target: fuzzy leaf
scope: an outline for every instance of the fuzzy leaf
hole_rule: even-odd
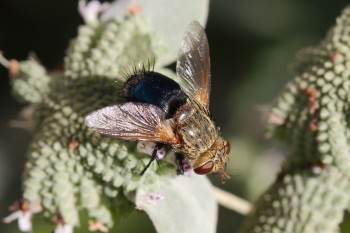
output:
[[[169,0],[138,0],[137,4],[141,6],[143,10],[140,14],[149,17],[151,22],[151,30],[159,35],[164,43],[168,47],[168,51],[156,61],[158,66],[162,66],[167,65],[175,61],[177,57],[178,50],[180,46],[184,31],[190,22],[194,20],[198,21],[203,25],[205,25],[207,19],[209,6],[209,0],[175,0],[177,1]],[[102,20],[107,20],[112,19],[117,16],[121,16],[126,13],[125,8],[133,2],[130,0],[120,0],[114,2],[108,11],[105,12],[102,16]]]
[[[193,175],[192,177],[180,176],[173,178],[162,176],[159,182],[159,193],[150,193],[144,190],[138,190],[136,197],[136,204],[137,208],[144,210],[150,217],[158,233],[191,233],[195,232],[208,233],[216,232],[217,216],[218,207],[214,196],[213,189],[209,180],[204,176]]]

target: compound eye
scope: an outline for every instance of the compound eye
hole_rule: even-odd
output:
[[[230,152],[231,147],[229,141],[225,140],[224,143],[225,153],[227,154],[231,153]]]
[[[199,174],[201,175],[206,174],[212,171],[213,167],[214,167],[214,163],[211,161],[208,162],[201,166],[194,169],[195,173]]]

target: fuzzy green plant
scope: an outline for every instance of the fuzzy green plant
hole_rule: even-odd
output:
[[[111,7],[92,0],[90,3],[80,2],[80,9],[85,21],[79,28],[77,37],[71,41],[65,58],[63,71],[48,72],[35,57],[31,57],[23,62],[8,61],[1,57],[1,62],[10,69],[13,95],[33,106],[33,140],[30,146],[23,179],[23,198],[12,209],[17,210],[3,221],[8,222],[18,218],[21,231],[30,232],[32,228],[30,220],[32,214],[39,212],[56,223],[55,232],[72,232],[73,228],[88,224],[81,221],[81,213],[89,217],[89,230],[107,232],[122,216],[136,208],[143,210],[149,215],[158,232],[214,232],[216,227],[217,207],[210,183],[206,178],[197,176],[187,177],[176,176],[174,163],[163,161],[162,166],[152,165],[143,176],[139,175],[150,159],[146,149],[151,145],[146,143],[128,142],[101,135],[90,130],[84,123],[85,117],[94,110],[121,102],[116,83],[124,81],[122,72],[135,64],[148,62],[154,58],[156,60],[155,69],[174,77],[174,73],[161,67],[175,54],[172,42],[167,43],[166,37],[162,37],[165,33],[152,26],[153,17],[152,12],[174,10],[162,5],[157,8],[146,5],[128,5],[127,12],[122,7],[123,12],[112,17]],[[180,27],[182,31],[187,23],[194,19],[205,21],[206,10],[193,15],[189,14],[180,21]],[[208,1],[200,0],[192,3],[199,5],[199,9],[207,9]],[[108,14],[100,17],[100,13],[109,10]],[[143,8],[146,13],[137,14]],[[181,35],[175,35],[179,40],[179,47]],[[179,6],[185,3],[178,1]],[[118,10],[122,6],[116,5]]]
[[[338,226],[341,222],[345,211],[349,208],[350,202],[350,129],[349,125],[350,61],[350,7],[347,7],[337,19],[336,24],[321,43],[314,47],[303,49],[297,56],[293,66],[295,73],[294,79],[288,83],[276,101],[269,116],[269,133],[274,137],[283,141],[289,145],[289,154],[274,184],[261,197],[240,232],[267,232],[271,233],[284,232],[312,233],[319,232],[339,232]]]

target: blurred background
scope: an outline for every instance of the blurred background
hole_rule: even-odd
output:
[[[210,177],[214,184],[250,201],[254,201],[273,181],[285,154],[285,149],[280,145],[265,138],[264,119],[268,107],[286,82],[292,78],[289,65],[294,55],[300,48],[318,43],[324,36],[330,26],[334,24],[336,16],[340,14],[341,9],[349,3],[345,1],[317,0],[230,0],[212,0],[206,29],[211,50],[212,74],[211,111],[221,130],[222,135],[230,140],[232,149],[228,170],[232,178],[223,186],[215,175]],[[78,25],[83,23],[77,11],[77,1],[67,0],[54,1],[48,0],[0,0],[0,50],[5,52],[6,57],[21,60],[26,59],[29,52],[34,51],[37,56],[48,69],[56,68],[61,62],[70,39],[75,37]],[[0,101],[1,105],[0,124],[0,217],[6,216],[8,212],[7,207],[21,196],[21,179],[27,146],[31,139],[30,133],[24,130],[9,127],[7,122],[17,117],[18,113],[25,105],[18,103],[11,95],[8,75],[6,68],[0,67]],[[122,219],[113,232],[154,232],[151,222],[140,212],[136,212],[125,219]],[[220,207],[219,213],[218,232],[237,232],[244,217]],[[34,226],[34,232],[50,232],[54,227],[50,221],[38,218]],[[0,232],[5,233],[19,232],[16,223],[6,225],[0,222]],[[342,232],[349,232],[347,226],[350,222],[350,218],[342,223]]]

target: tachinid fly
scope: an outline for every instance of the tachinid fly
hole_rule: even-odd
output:
[[[194,20],[188,27],[184,35],[181,47],[179,51],[176,69],[179,83],[159,73],[145,69],[137,70],[128,76],[126,81],[123,85],[123,92],[126,102],[97,110],[86,117],[86,125],[99,133],[127,140],[135,140],[157,142],[150,163],[146,166],[145,171],[154,159],[157,159],[157,151],[165,145],[169,145],[174,149],[180,172],[183,172],[183,158],[189,162],[197,174],[220,173],[223,182],[229,177],[225,170],[225,166],[230,149],[230,144],[220,136],[218,128],[210,117],[209,110],[210,80],[210,66],[209,47],[206,35],[201,25]]]

